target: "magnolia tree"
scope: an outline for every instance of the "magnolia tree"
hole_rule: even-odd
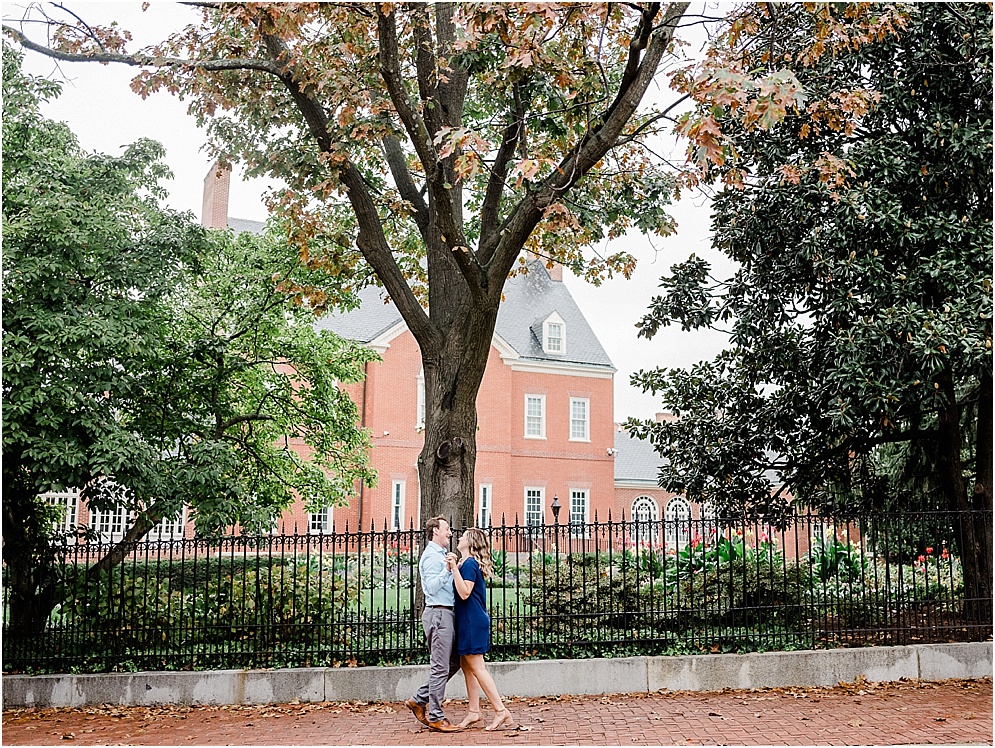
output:
[[[665,486],[729,512],[748,510],[770,517],[786,508],[789,496],[830,512],[940,509],[957,519],[946,529],[963,561],[967,610],[980,620],[990,620],[992,585],[992,11],[990,5],[947,3],[910,6],[890,19],[878,8],[895,32],[833,35],[834,52],[813,57],[810,41],[817,38],[811,14],[798,5],[776,7],[725,35],[715,47],[720,66],[735,58],[744,70],[794,64],[808,98],[803,107],[760,134],[733,110],[750,106],[732,85],[721,109],[702,101],[716,152],[706,177],[729,183],[714,199],[713,244],[741,266],[734,276],[721,282],[711,278],[708,264],[697,257],[675,268],[642,323],[642,333],[651,337],[660,326],[677,323],[689,330],[712,325],[730,332],[729,347],[715,359],[686,370],[642,371],[634,381],[659,395],[680,418],[672,423],[635,425],[668,458],[660,476]],[[845,31],[856,24],[847,5],[826,10],[833,23]]]
[[[144,96],[161,89],[186,97],[192,114],[207,128],[217,157],[245,162],[250,173],[281,178],[288,187],[272,199],[303,259],[335,279],[347,278],[345,299],[319,283],[296,287],[315,307],[349,302],[348,292],[374,280],[384,286],[420,347],[425,376],[426,424],[424,448],[419,459],[422,515],[472,516],[477,394],[482,379],[504,285],[526,249],[593,281],[633,269],[634,258],[623,252],[601,257],[590,249],[633,228],[666,236],[675,228],[664,207],[677,190],[697,183],[703,163],[721,161],[725,148],[709,113],[692,113],[678,125],[692,144],[690,163],[675,167],[656,153],[661,134],[674,126],[670,114],[681,101],[734,96],[748,128],[769,128],[802,102],[795,76],[778,68],[758,73],[727,57],[689,65],[676,56],[679,25],[716,21],[739,30],[764,11],[749,5],[723,20],[688,16],[688,3],[533,4],[213,3],[204,2],[199,21],[149,49],[130,53],[121,30],[49,20],[52,46],[39,45],[11,26],[4,30],[25,47],[60,60],[127,64],[141,68],[132,87]],[[837,25],[813,4],[813,58],[839,41]],[[890,31],[876,13],[856,5],[846,36]],[[676,88],[663,103],[648,103],[646,93],[669,67]]]

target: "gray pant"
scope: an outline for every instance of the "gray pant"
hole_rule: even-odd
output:
[[[428,642],[430,658],[430,675],[428,680],[416,693],[413,698],[417,703],[428,706],[428,719],[433,722],[443,719],[444,715],[441,705],[444,699],[447,683],[460,669],[459,660],[455,645],[455,622],[453,610],[444,608],[426,607],[422,618],[424,631]]]

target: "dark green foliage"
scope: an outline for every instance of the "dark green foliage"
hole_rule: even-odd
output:
[[[690,329],[713,325],[730,331],[729,347],[717,357],[686,370],[651,370],[633,376],[633,383],[657,394],[679,419],[669,423],[630,423],[635,433],[651,440],[665,459],[660,485],[728,513],[746,512],[773,522],[790,516],[793,499],[840,519],[869,511],[944,509],[966,512],[950,531],[960,539],[971,599],[991,599],[992,510],[992,8],[979,2],[905,5],[906,28],[795,68],[810,103],[769,131],[739,129],[731,117],[722,125],[734,134],[739,159],[713,170],[744,169],[743,189],[725,188],[714,199],[713,245],[740,265],[733,277],[721,283],[709,277],[709,265],[696,257],[674,269],[641,325],[645,336],[670,323]],[[800,4],[771,7],[742,54],[771,51],[777,64],[810,45],[811,15]],[[848,95],[864,90],[881,96],[866,113],[859,113]],[[849,24],[844,3],[825,10]]]

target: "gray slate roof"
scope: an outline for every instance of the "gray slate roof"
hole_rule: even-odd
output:
[[[243,232],[249,232],[258,234],[262,232],[265,226],[264,222],[245,219],[235,218],[229,216],[227,220],[228,228],[232,229],[236,235]]]
[[[654,449],[649,441],[638,439],[625,430],[615,432],[615,440],[614,475],[616,481],[641,482],[649,482],[656,486],[658,480],[659,468],[664,464],[664,460]]]
[[[577,363],[614,369],[612,363],[565,285],[551,279],[543,263],[537,260],[531,263],[527,274],[514,277],[507,282],[504,292],[505,299],[500,308],[495,331],[524,360]],[[400,321],[401,315],[393,303],[384,304],[385,293],[382,289],[370,287],[360,292],[361,306],[353,311],[327,315],[315,324],[320,329],[329,329],[342,337],[364,343],[370,342]],[[566,353],[562,355],[545,354],[535,330],[541,334],[542,322],[555,311],[565,322]]]

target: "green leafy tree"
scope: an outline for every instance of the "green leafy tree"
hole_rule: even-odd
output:
[[[828,512],[922,507],[922,490],[940,507],[961,512],[956,532],[964,562],[966,597],[983,620],[992,591],[992,10],[988,4],[909,5],[900,30],[807,61],[814,38],[813,17],[800,6],[770,6],[737,35],[718,42],[744,67],[794,65],[807,102],[766,132],[745,126],[742,116],[728,116],[736,102],[697,111],[712,119],[728,158],[705,168],[704,177],[728,182],[714,200],[713,244],[741,266],[731,279],[719,283],[710,277],[708,264],[696,257],[674,268],[640,326],[648,338],[662,326],[676,323],[688,330],[709,326],[729,331],[730,346],[716,358],[685,370],[640,371],[632,381],[659,396],[680,419],[672,423],[634,425],[667,458],[660,484],[730,512],[748,511],[773,517],[786,509],[788,496]],[[825,8],[842,28],[852,24],[848,5]]]
[[[9,25],[3,31],[25,47],[60,60],[126,64],[142,68],[132,86],[143,95],[162,89],[183,95],[209,134],[218,157],[246,162],[250,173],[281,178],[289,188],[273,200],[305,260],[356,286],[375,280],[386,288],[420,347],[425,377],[426,429],[419,465],[422,515],[472,516],[477,418],[475,408],[505,281],[524,264],[523,251],[531,251],[595,282],[612,273],[630,274],[635,259],[627,253],[598,254],[605,241],[633,229],[667,235],[675,228],[665,209],[676,189],[698,181],[698,171],[673,165],[658,155],[659,141],[684,99],[726,96],[731,85],[760,129],[776,124],[798,100],[798,82],[786,71],[735,71],[725,88],[684,70],[677,78],[688,90],[657,105],[643,99],[665,70],[681,62],[675,38],[679,25],[707,22],[686,16],[689,3],[203,3],[201,18],[155,47],[131,53],[121,29],[47,20],[53,46],[40,45]],[[685,119],[682,129],[706,160],[723,158],[709,119]],[[891,18],[853,7],[854,33],[888,32]],[[826,38],[850,40],[814,11],[814,25]],[[736,31],[747,26],[755,7],[728,19]],[[323,282],[311,290],[319,300],[331,295]]]
[[[356,481],[373,481],[366,462],[367,434],[357,427],[356,407],[336,383],[357,380],[371,354],[312,327],[313,316],[279,285],[308,280],[295,251],[265,237],[210,235],[187,215],[159,208],[162,147],[140,140],[117,158],[83,153],[68,127],[42,118],[38,100],[57,94],[57,86],[21,73],[19,52],[3,44],[3,552],[12,631],[39,631],[56,600],[58,581],[54,576],[52,511],[37,496],[55,488],[80,487],[84,501],[97,509],[127,508],[135,517],[123,540],[90,570],[95,575],[122,559],[129,543],[189,503],[200,531],[210,532],[235,523],[254,530],[267,525],[299,495],[313,508],[346,501]],[[285,448],[293,438],[311,453],[305,460]]]

